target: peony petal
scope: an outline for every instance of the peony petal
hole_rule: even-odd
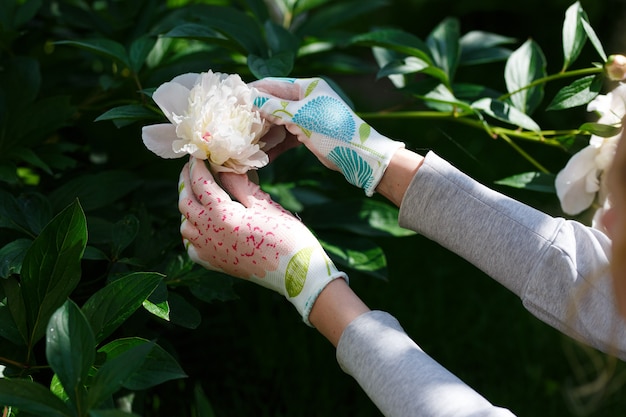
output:
[[[558,173],[555,181],[555,185],[558,197],[561,203],[562,210],[566,213],[572,215],[578,214],[590,206],[595,197],[595,192],[589,193],[586,188],[588,176],[597,170],[595,163],[596,148],[592,146],[587,146],[573,156],[568,162],[564,169]]]
[[[172,82],[166,82],[157,88],[157,89],[153,94],[152,98],[161,109],[170,122],[175,123],[173,116],[174,114],[179,115],[185,114],[188,108],[188,101],[190,90],[181,84]]]
[[[156,124],[142,127],[142,136],[143,142],[148,149],[160,157],[169,159],[182,157],[184,154],[177,154],[172,147],[173,142],[176,138],[175,126],[171,124]]]
[[[188,73],[177,76],[171,80],[171,82],[180,84],[190,90],[193,88],[201,76],[201,74],[195,73]]]

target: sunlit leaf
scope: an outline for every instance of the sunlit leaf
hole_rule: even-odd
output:
[[[576,80],[571,84],[561,89],[548,106],[546,110],[558,110],[570,108],[587,104],[597,96],[601,90],[603,85],[603,79],[602,75],[591,75]]]
[[[379,29],[355,36],[350,40],[353,44],[372,47],[376,46],[390,49],[412,56],[419,58],[430,65],[433,64],[428,47],[423,41],[411,33],[396,29]]]
[[[495,118],[501,121],[515,125],[531,131],[538,131],[541,129],[534,120],[516,108],[504,102],[488,98],[484,98],[472,103],[472,108],[479,110],[490,116]]]
[[[487,32],[479,31],[470,31],[461,37],[460,42],[461,51],[459,61],[459,65],[473,65],[501,61],[506,60],[512,52],[510,49],[502,47],[501,45],[511,44],[515,42],[514,38],[504,36]]]
[[[546,76],[546,63],[545,58],[538,44],[532,40],[527,40],[524,44],[512,53],[506,63],[505,70],[505,79],[508,92],[511,94],[510,98],[513,106],[523,113],[530,114],[533,112],[543,99],[544,89],[543,85],[528,87],[533,81]]]
[[[526,172],[502,179],[494,182],[497,184],[511,187],[547,193],[556,193],[556,189],[554,184],[556,175],[539,172]]]
[[[577,1],[566,10],[562,31],[564,60],[563,70],[567,69],[578,57],[587,39],[587,36],[584,28],[582,22],[586,17],[581,5],[579,1]]]
[[[460,42],[459,44],[460,32],[459,21],[455,18],[450,17],[444,19],[440,24],[435,27],[426,40],[426,43],[429,48],[434,64],[445,72],[447,76],[448,85],[453,78],[457,68],[460,55]]]
[[[601,42],[592,27],[587,20],[583,19],[581,22],[586,33],[590,41],[600,56],[603,62],[606,62],[607,58],[606,52],[605,52]]]
[[[579,130],[590,133],[590,134],[602,137],[612,137],[617,135],[621,130],[623,126],[615,126],[602,124],[598,123],[589,122],[585,123],[579,127]]]

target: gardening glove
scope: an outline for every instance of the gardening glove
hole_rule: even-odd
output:
[[[224,186],[237,201],[232,200],[230,195],[216,183],[203,161],[191,158],[181,172],[179,184],[179,209],[182,215],[181,232],[186,250],[191,259],[207,269],[226,273],[232,276],[249,280],[284,295],[296,308],[303,318],[304,322],[311,326],[308,317],[312,307],[318,296],[328,283],[338,278],[349,279],[345,273],[338,271],[317,240],[304,224],[274,201],[245,175],[222,173],[220,178]]]
[[[327,82],[319,78],[300,79],[280,78],[266,78],[250,84],[258,90],[254,103],[265,119],[278,125],[282,125],[310,150],[328,168],[341,172],[349,183],[364,189],[367,196],[372,196],[394,153],[400,148],[404,147],[404,143],[392,140],[381,135],[358,117],[330,86]]]

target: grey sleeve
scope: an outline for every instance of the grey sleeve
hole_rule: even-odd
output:
[[[379,311],[372,311],[358,317],[344,330],[337,347],[337,359],[344,372],[354,377],[381,412],[388,417],[412,417],[416,416],[431,417],[513,417],[512,413],[505,409],[496,407],[432,359],[417,346],[402,329],[396,319],[386,313]]]
[[[540,319],[564,333],[610,354],[626,359],[626,327],[616,308],[609,267],[610,241],[602,232],[577,222],[552,217],[486,187],[465,175],[431,152],[427,154],[423,164],[413,179],[401,204],[399,220],[401,226],[415,231],[435,241],[466,259],[519,296],[527,309]]]

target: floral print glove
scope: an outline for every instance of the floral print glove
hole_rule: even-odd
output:
[[[393,155],[398,148],[404,147],[403,143],[386,138],[377,132],[356,115],[331,87],[327,82],[319,78],[300,79],[282,78],[266,78],[250,84],[259,91],[254,103],[259,109],[263,117],[276,124],[282,125],[310,150],[314,153],[325,166],[341,172],[350,183],[365,190],[366,195],[371,196],[383,175]]]
[[[218,185],[202,160],[191,158],[181,172],[179,184],[179,209],[182,215],[181,234],[188,254],[192,260],[210,270],[218,271],[254,282],[282,294],[294,305],[307,324],[311,326],[308,317],[315,300],[327,284],[338,278],[349,279],[345,273],[338,271],[317,240],[304,224],[274,201],[245,175],[223,174],[221,178],[228,191],[242,203],[235,201]]]

